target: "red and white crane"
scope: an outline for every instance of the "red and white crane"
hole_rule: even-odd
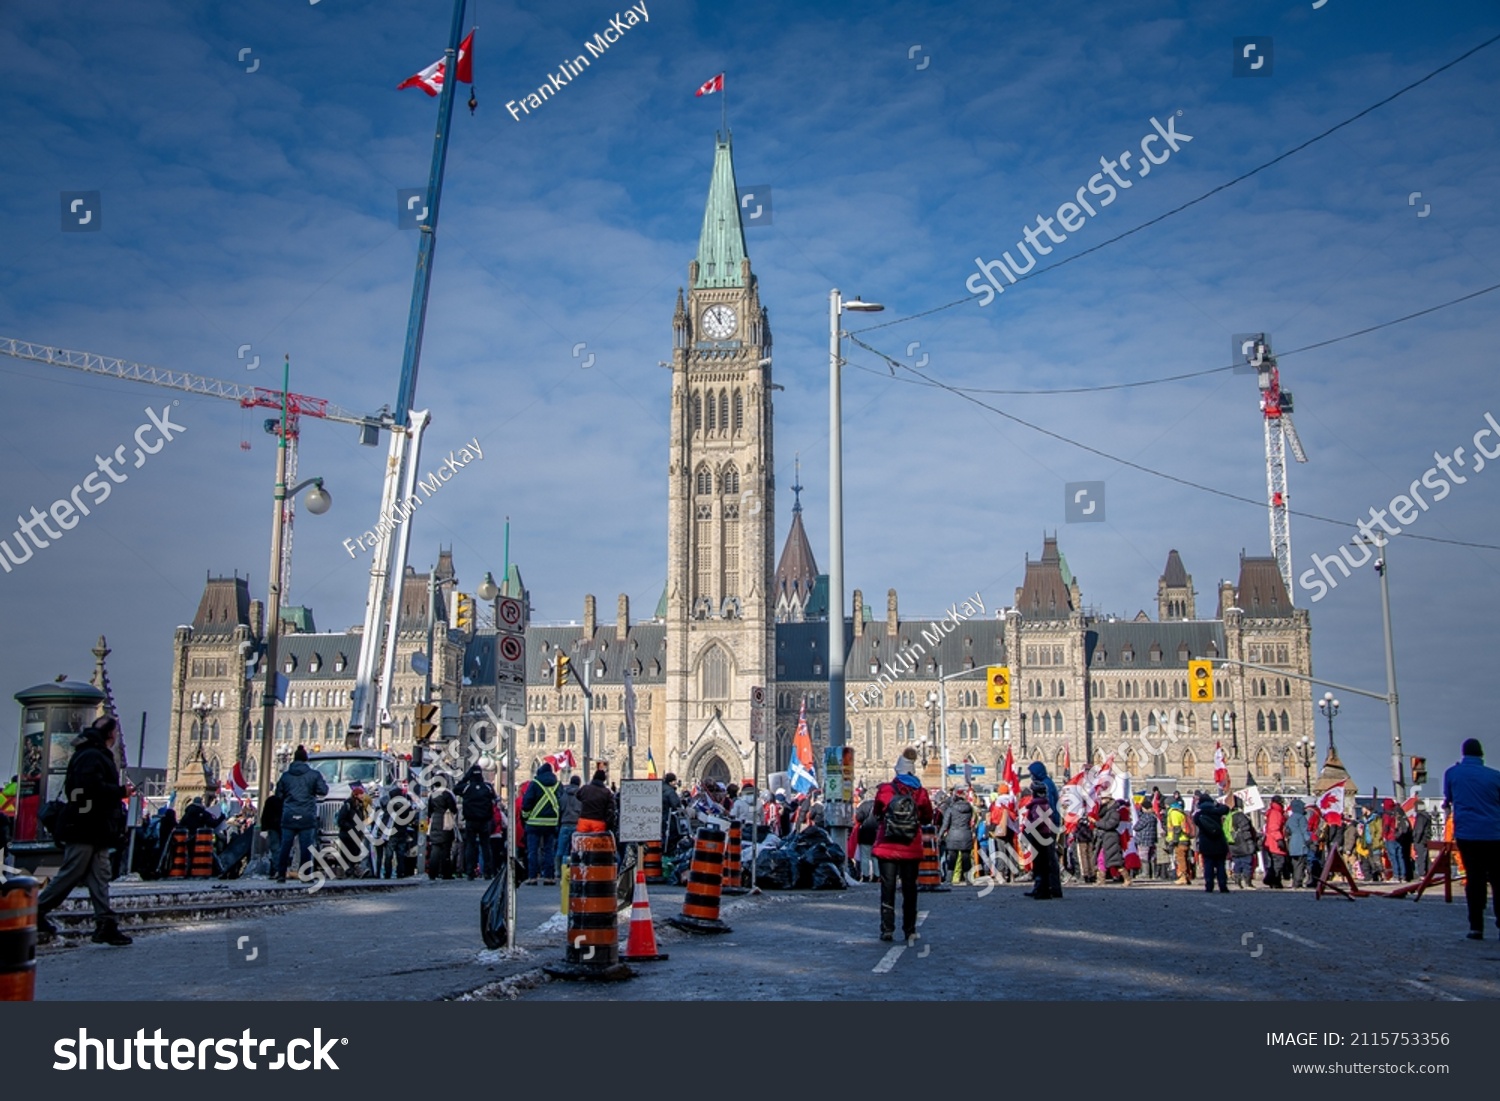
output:
[[[1270,537],[1272,553],[1289,595],[1293,594],[1291,545],[1289,525],[1287,480],[1285,452],[1289,449],[1296,462],[1307,463],[1307,456],[1292,421],[1293,401],[1291,393],[1282,389],[1276,360],[1264,334],[1259,334],[1245,349],[1249,364],[1257,370],[1264,424]]]
[[[283,409],[283,393],[279,390],[243,385],[86,352],[63,349],[0,336],[0,353],[19,359],[87,372],[92,374],[138,382],[236,402],[243,408]],[[388,418],[356,414],[343,409],[325,399],[290,392],[285,395],[287,416],[287,484],[295,484],[300,417],[305,416],[358,426],[361,430],[361,442],[373,446],[378,442],[378,429],[388,426]],[[292,534],[295,500],[289,496],[284,505],[285,534],[283,539],[280,570],[282,600],[287,600],[290,590]],[[266,422],[266,431],[279,436],[282,425],[279,416]]]

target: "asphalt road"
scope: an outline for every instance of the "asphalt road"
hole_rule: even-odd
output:
[[[1216,893],[1166,886],[1069,886],[1063,900],[1033,902],[1017,887],[963,888],[921,895],[924,917],[911,947],[877,940],[877,888],[862,885],[843,892],[772,893],[724,901],[730,935],[698,937],[669,928],[663,920],[680,910],[682,890],[662,887],[651,891],[658,940],[669,961],[635,965],[637,978],[614,984],[538,981],[541,966],[562,962],[564,934],[555,920],[556,888],[522,888],[518,895],[521,954],[508,959],[484,950],[477,931],[482,882],[420,882],[396,891],[340,898],[329,895],[283,912],[201,923],[140,937],[124,950],[92,945],[42,949],[38,962],[37,1000],[406,1000],[518,996],[524,1000],[818,1000],[871,999],[976,1000],[1220,999],[1500,1000],[1500,939],[1468,942],[1462,901],[1346,900],[1293,890]]]

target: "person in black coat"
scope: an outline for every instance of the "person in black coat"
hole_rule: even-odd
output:
[[[1430,853],[1426,846],[1433,838],[1433,825],[1431,815],[1419,805],[1415,812],[1411,841],[1415,863],[1415,873],[1418,878],[1425,878],[1430,862]]]
[[[273,792],[266,799],[259,821],[259,828],[265,839],[264,852],[270,855],[271,869],[274,873],[274,861],[280,849],[281,835],[281,821],[283,810],[283,798]]]
[[[127,790],[121,783],[114,750],[118,732],[117,720],[107,715],[96,720],[74,743],[76,748],[68,764],[61,796],[66,799],[55,835],[64,845],[63,864],[37,899],[37,932],[43,943],[56,936],[56,927],[46,918],[80,883],[86,886],[93,906],[96,926],[92,941],[117,946],[128,946],[133,940],[120,930],[109,900],[110,854],[124,837],[125,816],[123,803]]]
[[[1228,811],[1227,807],[1216,802],[1211,795],[1204,794],[1199,797],[1193,820],[1197,829],[1199,851],[1203,861],[1205,890],[1212,893],[1216,879],[1221,893],[1228,892],[1226,864],[1229,853],[1229,844],[1223,832],[1223,820]]]
[[[1106,873],[1106,883],[1110,878],[1109,873],[1123,869],[1124,859],[1120,833],[1121,816],[1120,805],[1113,797],[1106,795],[1101,799],[1095,822],[1095,840],[1098,852],[1102,854]]]
[[[477,764],[470,767],[454,789],[454,793],[461,801],[463,824],[462,871],[471,881],[477,875],[487,878],[492,874],[489,866],[488,841],[492,826],[496,795],[494,787],[484,779],[481,767]]]

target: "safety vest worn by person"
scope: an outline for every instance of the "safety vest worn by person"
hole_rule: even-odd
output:
[[[530,813],[524,817],[527,824],[539,827],[559,826],[561,813],[558,795],[560,784],[544,785],[534,779],[532,782],[540,789],[540,794]]]
[[[1186,830],[1186,814],[1181,808],[1171,807],[1167,815],[1167,840],[1173,844],[1187,844],[1189,840]]]
[[[13,780],[0,789],[0,813],[14,818],[17,811],[17,804],[18,784]]]

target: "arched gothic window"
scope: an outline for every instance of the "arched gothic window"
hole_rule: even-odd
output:
[[[730,662],[722,647],[715,645],[706,653],[700,665],[700,698],[704,700],[724,700],[729,698],[729,680]]]

